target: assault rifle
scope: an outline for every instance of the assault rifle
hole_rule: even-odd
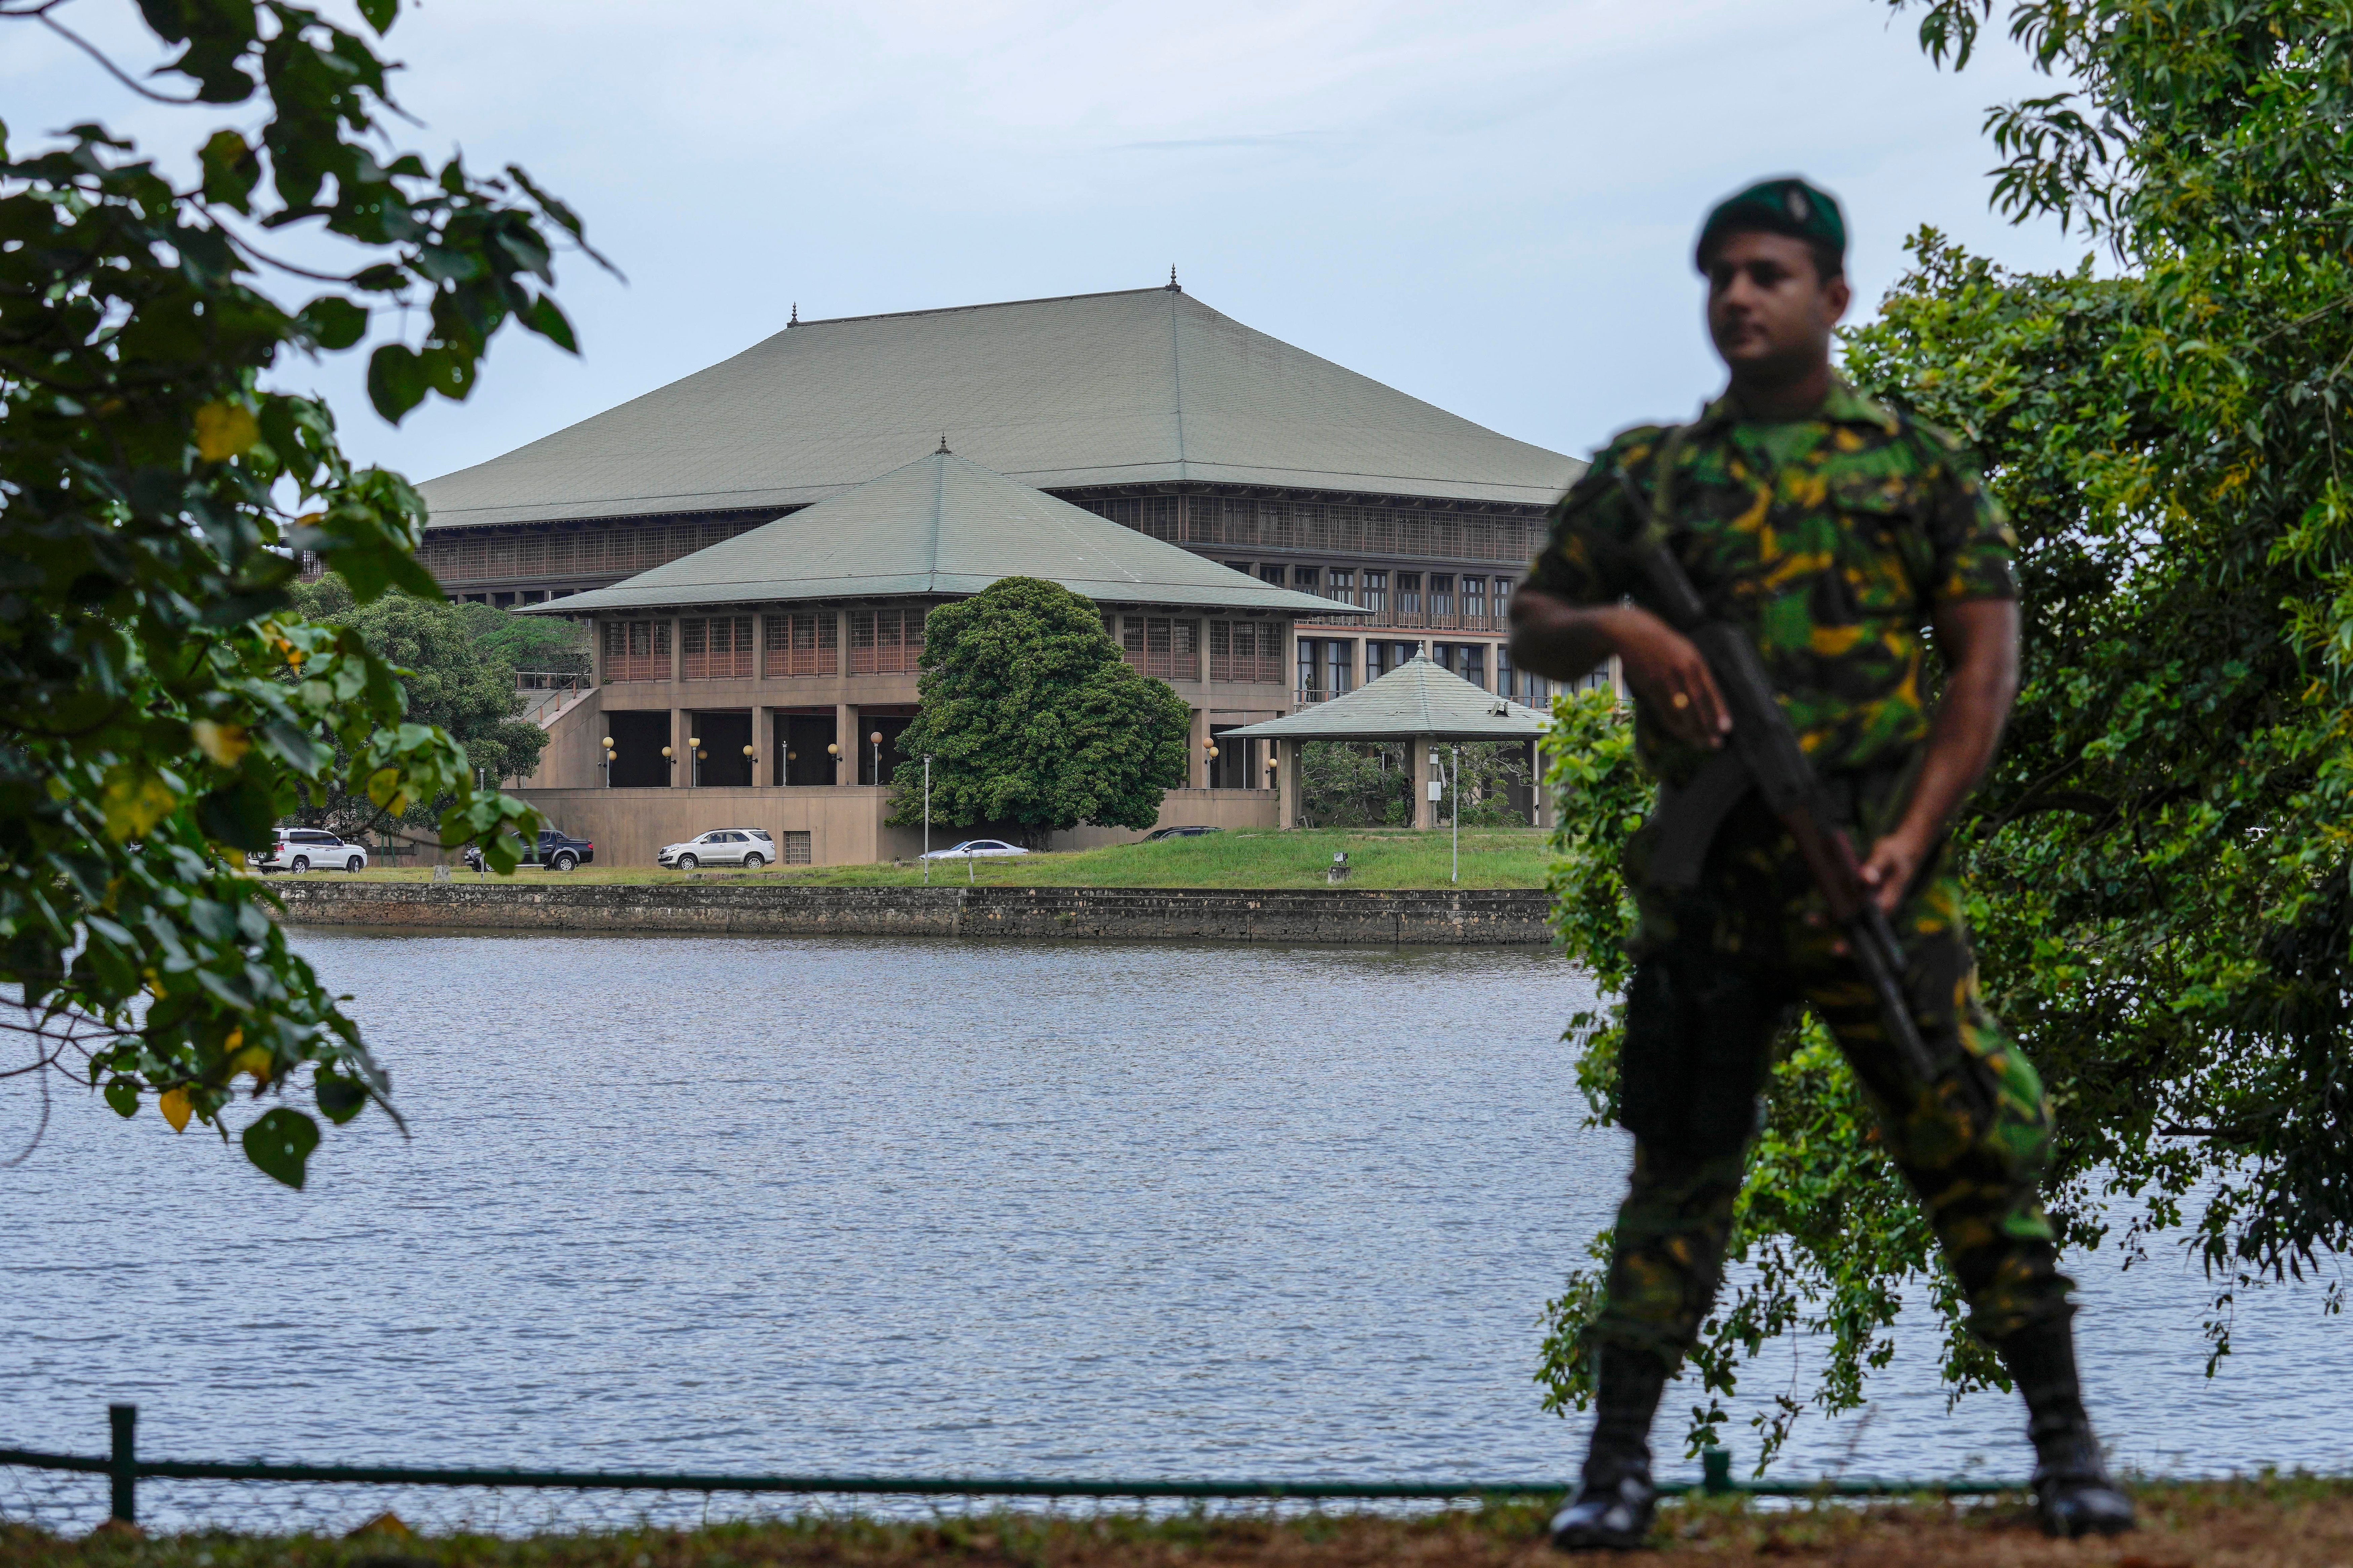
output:
[[[1687,785],[1661,793],[1658,842],[1647,880],[1670,891],[1696,887],[1707,850],[1724,817],[1753,786],[1788,831],[1845,939],[1849,952],[1873,993],[1896,1054],[1917,1085],[1933,1084],[1937,1075],[1903,993],[1904,957],[1893,928],[1861,875],[1861,863],[1836,802],[1817,773],[1778,703],[1757,651],[1739,627],[1712,616],[1668,543],[1664,497],[1677,442],[1671,439],[1658,464],[1654,498],[1644,499],[1621,469],[1619,478],[1646,524],[1634,542],[1634,557],[1650,582],[1663,619],[1696,645],[1729,707],[1733,721],[1729,746],[1716,752]]]

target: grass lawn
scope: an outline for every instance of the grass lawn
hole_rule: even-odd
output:
[[[1450,886],[1451,840],[1448,833],[1393,829],[1243,830],[1063,853],[971,861],[970,879],[977,884],[1101,887],[1276,889],[1323,887],[1335,853],[1345,852],[1352,869],[1347,887],[1372,889],[1442,889]],[[901,886],[923,882],[922,868],[912,863],[769,869],[756,874],[720,870],[683,873],[640,868],[586,868],[569,873],[521,869],[517,880],[623,883],[739,881],[831,886]],[[1471,889],[1539,888],[1545,876],[1544,833],[1534,828],[1474,828],[1461,834],[1461,887]],[[312,880],[426,880],[426,868],[360,872],[311,872]],[[935,884],[965,882],[967,865],[959,861],[934,861],[930,879]],[[471,880],[474,874],[453,868],[452,878]]]
[[[75,1542],[0,1524],[0,1568],[756,1568],[803,1564],[853,1568],[950,1563],[979,1568],[1100,1568],[1113,1563],[1190,1568],[1226,1564],[1289,1568],[1358,1568],[1398,1563],[1422,1568],[1542,1568],[1599,1558],[1561,1558],[1543,1540],[1546,1508],[1505,1506],[1409,1518],[1338,1513],[1274,1520],[1261,1516],[1076,1517],[1008,1511],[888,1524],[851,1518],[721,1526],[689,1531],[645,1530],[516,1538],[408,1536],[372,1531],[356,1538],[197,1534],[151,1539],[106,1531]],[[1914,1501],[1865,1508],[1810,1503],[1768,1510],[1732,1499],[1698,1500],[1663,1506],[1651,1552],[1632,1561],[1659,1568],[1802,1563],[1877,1568],[2338,1568],[2353,1560],[2353,1484],[2344,1480],[2265,1479],[2137,1488],[2144,1528],[2117,1541],[2055,1542],[2042,1537],[2019,1499],[1972,1507]]]

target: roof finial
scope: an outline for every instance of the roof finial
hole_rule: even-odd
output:
[[[943,432],[940,437],[940,444],[934,455],[951,455],[946,435]]]
[[[1166,290],[1172,292],[1182,292],[1181,287],[1177,280],[1176,269],[1176,265],[1172,264]]]
[[[797,303],[794,301],[791,308],[791,311],[787,323],[788,328],[797,326]]]

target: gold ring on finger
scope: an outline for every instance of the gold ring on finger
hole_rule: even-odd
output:
[[[1687,708],[1690,703],[1690,698],[1686,693],[1679,691],[1672,694],[1672,704],[1675,709],[1680,710]]]

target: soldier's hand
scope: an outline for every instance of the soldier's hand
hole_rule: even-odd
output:
[[[1634,606],[1623,606],[1610,630],[1629,684],[1672,733],[1685,742],[1711,749],[1719,748],[1733,727],[1729,709],[1697,647],[1654,615]]]
[[[1915,878],[1925,857],[1925,847],[1914,835],[1900,829],[1876,841],[1860,869],[1861,878],[1883,912],[1892,916]]]

